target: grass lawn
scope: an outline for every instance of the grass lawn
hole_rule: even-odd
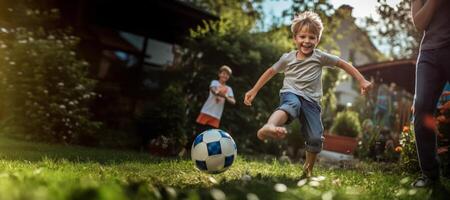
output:
[[[418,175],[403,173],[392,165],[362,162],[346,168],[332,167],[319,164],[315,171],[317,177],[309,182],[299,181],[301,163],[290,164],[280,162],[276,160],[265,161],[239,155],[237,160],[229,170],[221,174],[215,175],[204,174],[194,169],[193,162],[187,159],[165,159],[152,157],[147,154],[72,146],[66,146],[30,143],[0,136],[0,199],[160,199],[317,199],[434,199],[438,196],[443,194],[444,188],[436,189],[413,189],[409,187],[410,182]],[[444,184],[447,189],[450,185],[449,181],[445,179]]]

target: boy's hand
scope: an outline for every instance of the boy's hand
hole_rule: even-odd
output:
[[[257,92],[252,89],[248,91],[245,95],[244,100],[244,104],[248,106],[251,106],[251,104],[257,93]]]
[[[364,80],[360,82],[360,86],[361,92],[362,95],[366,95],[369,90],[373,87],[373,85],[369,80],[368,82],[365,78]]]

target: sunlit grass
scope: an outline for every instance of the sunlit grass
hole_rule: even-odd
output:
[[[191,161],[186,158],[163,159],[152,157],[144,153],[118,151],[56,145],[36,144],[11,139],[0,136],[0,199],[160,199],[267,199],[431,199],[431,190],[409,188],[409,184],[415,176],[393,169],[394,165],[387,166],[374,163],[361,163],[345,168],[319,164],[315,172],[316,177],[308,182],[299,180],[301,163],[282,163],[274,159],[266,161],[240,156],[229,171],[216,175],[209,175],[195,170]],[[448,186],[448,181],[444,183]]]

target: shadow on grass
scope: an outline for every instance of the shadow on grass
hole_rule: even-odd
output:
[[[450,193],[449,186],[450,185],[441,183],[439,184],[438,184],[432,188],[432,193],[431,191],[430,199],[443,200],[450,199]]]
[[[132,151],[128,151],[96,148],[77,146],[70,146],[58,144],[34,143],[33,142],[20,140],[0,135],[0,159],[15,161],[26,161],[35,162],[47,159],[62,160],[62,159],[74,162],[95,162],[103,164],[128,162],[151,163],[159,162],[163,160],[170,160],[170,158],[163,158],[153,157],[148,154]]]
[[[232,181],[219,184],[213,187],[205,187],[201,188],[197,187],[181,188],[174,188],[163,185],[153,185],[143,182],[137,182],[119,186],[124,190],[125,199],[200,199],[204,200],[223,199],[237,200],[246,199],[262,199],[266,200],[279,199],[305,199],[292,192],[277,192],[274,190],[274,186],[277,182],[270,180],[258,179],[260,180],[244,183],[241,181]],[[114,191],[104,191],[107,190],[111,190],[114,188],[91,188],[79,188],[70,195],[71,199],[76,200],[81,199],[85,200],[94,199],[100,199],[102,193],[109,192],[114,193]],[[286,178],[283,183],[291,182],[293,185],[287,185],[289,188],[294,187],[294,180]]]
[[[299,199],[296,193],[292,193],[292,190],[283,191],[282,187],[286,186],[288,188],[297,188],[297,183],[299,180],[284,176],[268,177],[263,177],[260,175],[256,175],[258,176],[253,177],[251,181],[233,180],[223,180],[218,184],[210,188],[199,188],[195,186],[188,187],[183,189],[179,197],[188,199],[189,195],[195,193],[202,199],[215,199],[213,195],[220,195],[221,191],[226,197],[226,199],[256,199],[251,196],[256,196],[260,199]],[[280,191],[275,191],[275,185],[281,183],[285,186],[281,186]]]

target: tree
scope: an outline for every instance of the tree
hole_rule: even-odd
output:
[[[368,32],[375,32],[380,39],[381,44],[389,47],[389,55],[395,59],[414,58],[418,55],[419,46],[422,35],[422,33],[417,31],[414,26],[412,21],[410,0],[402,0],[394,7],[390,5],[384,0],[377,0],[379,4],[377,7],[377,11],[380,15],[381,19],[367,18],[366,20]]]

